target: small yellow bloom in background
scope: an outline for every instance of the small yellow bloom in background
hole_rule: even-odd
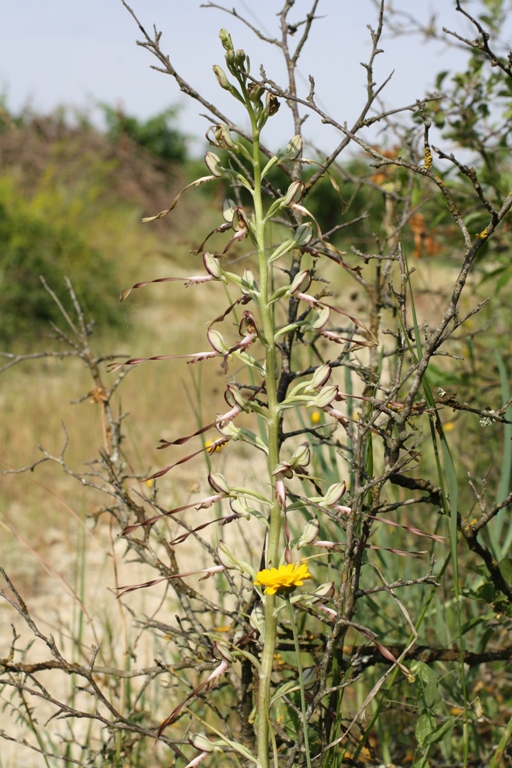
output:
[[[443,424],[443,427],[444,431],[452,431],[455,427],[455,423],[452,421],[448,421]]]
[[[265,569],[257,573],[255,585],[264,586],[265,588],[264,592],[270,595],[287,593],[292,591],[298,586],[302,586],[304,581],[313,578],[308,569],[308,565],[304,562],[300,564],[291,564],[283,565],[278,568]]]
[[[322,412],[316,410],[314,411],[313,411],[310,418],[311,418],[311,422],[314,424],[319,424],[322,420]]]
[[[221,445],[214,446],[215,441],[211,440],[209,440],[205,442],[205,447],[207,451],[210,455],[223,449],[227,443],[219,444]]]

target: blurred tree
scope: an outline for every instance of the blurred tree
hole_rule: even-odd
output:
[[[178,108],[172,107],[150,118],[146,121],[142,121],[135,117],[124,114],[120,108],[114,108],[106,104],[100,104],[107,126],[107,136],[113,143],[119,143],[126,137],[156,156],[164,160],[182,163],[187,159],[186,138],[176,127]]]
[[[116,311],[118,287],[115,283],[115,269],[98,249],[92,247],[82,235],[58,216],[50,219],[34,208],[8,177],[0,178],[0,294],[2,298],[2,311],[0,315],[0,342],[3,346],[15,340],[19,343],[22,337],[33,337],[42,325],[60,318],[60,313],[55,303],[43,288],[40,279],[41,274],[57,293],[64,288],[64,276],[68,276],[76,287],[85,307],[92,310],[96,321],[116,326],[120,319]],[[63,304],[70,299],[63,289]]]

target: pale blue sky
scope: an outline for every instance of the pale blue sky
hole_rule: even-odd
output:
[[[142,35],[119,0],[3,0],[0,10],[0,85],[13,112],[29,102],[35,110],[48,111],[61,104],[92,108],[97,101],[123,105],[125,112],[145,118],[175,103],[184,105],[180,124],[186,132],[201,137],[209,124],[199,116],[203,109],[180,94],[174,80],[149,68],[156,60],[134,43]],[[223,64],[223,51],[217,34],[223,25],[231,32],[236,47],[243,47],[250,55],[254,74],[264,62],[268,77],[284,83],[283,66],[276,49],[264,45],[241,23],[218,10],[201,9],[199,0],[131,0],[131,5],[148,31],[154,22],[163,33],[162,47],[185,79],[237,119],[242,119],[238,106],[218,86],[212,72],[213,63]],[[376,25],[376,11],[370,0],[321,0],[318,14],[325,17],[316,22],[300,63],[304,94],[308,93],[307,75],[315,75],[318,99],[338,121],[352,122],[365,100],[365,72],[358,62],[366,60],[370,46],[367,24]],[[432,85],[436,72],[456,66],[463,60],[441,43],[423,44],[416,38],[396,40],[388,38],[381,44],[386,52],[379,56],[375,74],[380,83],[392,70],[396,71],[383,97],[390,108],[415,102]],[[395,5],[426,19],[436,10],[440,25],[468,32],[463,19],[454,10],[454,0],[395,0]],[[283,4],[278,0],[226,0],[254,24],[260,19],[266,31],[278,36],[276,13]],[[294,130],[284,108],[273,121],[277,142],[284,143]],[[324,127],[310,118],[307,131],[316,143],[323,143]],[[299,19],[310,8],[311,0],[297,0],[291,19]],[[327,145],[335,137],[326,134]]]

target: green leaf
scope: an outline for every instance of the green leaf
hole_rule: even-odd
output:
[[[418,662],[410,668],[415,677],[415,683],[418,699],[422,701],[426,710],[435,710],[441,704],[442,700],[441,696],[438,690],[438,675],[433,669],[423,662]]]
[[[434,710],[441,704],[442,700],[441,696],[438,690],[437,682],[435,683],[430,683],[425,686],[423,692],[423,699],[426,707],[430,710]]]
[[[452,730],[456,720],[456,718],[450,715],[447,720],[439,725],[429,733],[426,737],[424,741],[423,746],[427,746],[442,741]]]
[[[489,604],[493,603],[496,598],[496,589],[492,583],[488,582],[479,587],[476,593],[477,598]]]
[[[436,77],[435,82],[435,86],[436,90],[441,90],[443,82],[449,73],[446,69],[445,71],[440,72]]]
[[[503,577],[510,585],[512,582],[512,558],[503,558],[499,563],[499,567]]]
[[[278,699],[287,694],[295,691],[300,690],[300,686],[297,680],[291,680],[279,687],[273,696],[270,702],[271,707]]]
[[[497,515],[493,525],[488,528],[495,557],[499,558],[508,551],[512,542],[512,528],[508,520],[509,515],[507,509],[502,509]],[[501,502],[507,497],[510,490],[512,471],[512,424],[505,424],[503,428],[503,448],[500,481],[496,501]],[[496,349],[495,357],[498,368],[500,380],[502,402],[507,403],[510,399],[510,389],[507,370],[504,361]],[[510,420],[512,415],[512,407],[508,406],[505,416]],[[512,582],[512,574],[508,566],[508,577],[503,577]]]
[[[460,385],[461,381],[460,374],[454,373],[456,372],[445,371],[441,368],[431,363],[429,363],[427,374],[430,384],[435,387],[440,387],[442,388],[456,386]]]
[[[269,258],[268,263],[271,264],[279,258],[287,253],[294,248],[296,242],[292,239],[287,239],[276,248],[273,252]]]
[[[461,634],[463,635],[470,631],[470,630],[483,623],[488,619],[488,616],[478,616],[471,619],[463,624],[461,630]]]
[[[420,747],[423,748],[425,744],[427,739],[432,731],[431,720],[430,716],[425,712],[421,714],[416,724],[415,732],[415,736],[417,740]]]

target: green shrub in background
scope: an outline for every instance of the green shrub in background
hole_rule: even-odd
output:
[[[58,318],[58,308],[42,286],[40,275],[60,294],[59,286],[64,290],[64,277],[68,276],[72,281],[87,310],[93,314],[95,322],[118,326],[120,314],[115,311],[118,293],[114,267],[98,249],[89,244],[85,236],[56,212],[52,217],[38,209],[37,202],[27,200],[17,189],[13,180],[4,176],[0,181],[0,293],[2,297],[2,311],[0,315],[0,341],[3,346],[21,338],[37,335],[48,322]],[[62,300],[65,306],[70,298],[62,291]]]
[[[40,283],[41,274],[66,305],[69,295],[64,286],[64,275],[70,278],[86,311],[99,326],[115,331],[126,326],[126,313],[118,311],[117,297],[140,253],[154,253],[168,246],[169,224],[164,224],[157,230],[140,229],[140,219],[146,213],[164,205],[177,180],[193,172],[183,165],[186,158],[186,139],[175,126],[176,109],[169,109],[144,122],[122,115],[112,107],[103,106],[107,122],[107,134],[97,130],[85,114],[61,108],[48,115],[34,114],[27,109],[15,115],[0,98],[0,300],[2,307],[0,322],[0,347],[46,333],[49,321],[56,319],[57,307]]]
[[[132,141],[152,154],[164,160],[183,163],[187,159],[186,139],[176,126],[178,110],[173,107],[163,111],[145,121],[140,120],[106,104],[101,105],[107,126],[107,136],[112,142],[117,143],[121,141],[123,137],[127,137]]]

